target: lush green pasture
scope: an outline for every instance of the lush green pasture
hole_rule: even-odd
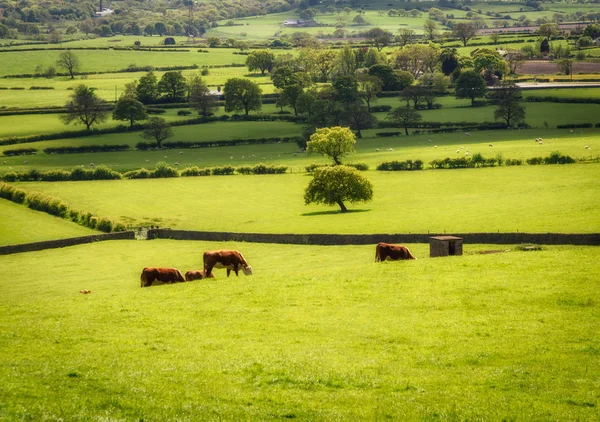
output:
[[[419,259],[411,262],[374,263],[374,246],[341,246],[333,247],[162,241],[109,242],[1,257],[0,340],[0,420],[197,420],[266,420],[270,419],[329,420],[598,420],[599,338],[597,328],[600,323],[598,299],[600,250],[596,247],[550,247],[540,252],[509,252],[494,254],[473,254],[499,246],[466,245],[463,257],[427,259],[428,245],[408,245]],[[138,276],[144,266],[174,266],[183,270],[200,268],[202,251],[222,247],[240,249],[254,268],[254,275],[226,278],[223,270],[217,270],[215,279],[140,289]],[[79,294],[80,289],[92,290],[90,295]]]
[[[406,136],[377,137],[375,133],[389,131],[401,131],[397,128],[365,130],[356,145],[357,154],[349,157],[349,161],[367,163],[373,169],[383,161],[421,159],[427,164],[432,160],[465,155],[468,149],[470,154],[480,153],[487,157],[500,155],[504,158],[523,159],[538,156],[546,156],[555,150],[583,160],[597,159],[600,148],[600,139],[598,129],[578,129],[572,132],[568,130],[544,129],[509,131],[473,131],[469,137],[462,133],[426,134]],[[247,145],[228,147],[173,150],[133,151],[121,153],[100,153],[49,155],[2,157],[0,175],[12,171],[27,171],[31,169],[70,168],[91,163],[104,164],[121,171],[145,167],[150,168],[160,161],[165,161],[172,165],[178,163],[182,168],[191,165],[205,166],[255,164],[262,163],[288,165],[293,172],[302,172],[307,164],[326,161],[323,157],[299,153],[296,143],[281,144]],[[236,139],[300,135],[301,126],[284,122],[218,122],[209,124],[175,127],[172,140],[186,141]],[[26,146],[42,150],[47,147],[110,144],[129,144],[133,147],[142,140],[139,132],[127,133],[39,142],[17,145],[0,146],[0,152]],[[542,146],[534,140],[541,137],[545,140]]]
[[[229,64],[241,64],[245,63],[246,56],[232,54],[238,50],[221,48],[209,49],[209,53],[199,53],[198,48],[194,47],[187,52],[128,50],[76,50],[77,55],[81,63],[81,72],[107,72],[125,69],[130,65],[143,66],[171,66],[175,63],[180,66],[188,66],[192,65],[205,66]],[[56,67],[56,62],[61,51],[41,51],[2,52],[0,55],[3,65],[0,69],[0,76],[19,74],[33,74],[37,66],[40,65],[45,68],[52,66]]]
[[[90,75],[78,76],[74,79],[63,77],[51,78],[10,78],[0,79],[0,108],[20,108],[58,106],[64,106],[75,87],[81,84],[87,85],[95,89],[98,96],[107,101],[115,101],[123,92],[126,84],[134,81],[145,75],[146,72],[126,72],[122,73],[107,73],[96,75]],[[220,68],[210,69],[209,75],[203,77],[207,84],[212,89],[223,86],[227,79],[234,77],[250,76],[246,67],[237,67],[233,68]],[[268,77],[260,77],[253,75],[254,81],[260,85],[264,93],[270,93],[274,91],[271,81]],[[199,74],[200,70],[183,70],[182,74],[187,77]],[[155,71],[155,74],[159,80],[165,72]],[[53,89],[31,89],[31,87],[47,87]]]
[[[43,213],[31,210],[24,206],[9,201],[4,199],[0,199],[0,246],[25,243],[95,234],[98,232],[72,223],[66,220]]]
[[[159,223],[161,227],[214,231],[294,233],[370,233],[517,232],[600,232],[600,213],[597,181],[600,176],[600,164],[561,166],[529,166],[455,170],[431,170],[416,172],[366,172],[374,187],[373,202],[348,206],[353,212],[339,214],[339,209],[320,205],[304,205],[303,194],[311,176],[303,173],[266,176],[219,176],[166,179],[81,182],[31,182],[14,184],[26,190],[40,191],[50,196],[60,198],[72,207],[135,226]]]
[[[550,96],[562,98],[585,98],[596,99],[600,98],[600,88],[596,88],[584,87],[584,88],[554,89],[539,89],[523,90],[522,95],[526,98],[532,96]]]
[[[74,125],[76,124],[65,125],[59,118],[60,114],[55,114],[15,115],[0,116],[0,138],[27,136],[42,134],[49,134],[57,132],[80,131],[85,129],[85,125]],[[165,113],[159,116],[163,118],[168,122],[180,121],[189,119],[198,118],[198,116],[195,112],[187,116],[181,116],[177,115],[178,109],[167,109]],[[115,127],[121,125],[129,126],[129,121],[119,121],[113,120],[109,111],[109,118],[104,122],[93,127],[99,129]],[[83,143],[89,143],[89,138],[84,138]],[[36,123],[32,125],[32,120]],[[40,144],[35,143],[36,147]],[[12,148],[16,148],[13,144]]]
[[[600,104],[538,103],[526,103],[526,122],[533,127],[539,128],[544,127],[546,121],[551,128],[557,125],[583,123],[590,123],[594,124],[600,122]],[[444,108],[436,110],[425,110],[421,111],[422,116],[424,121],[443,122],[457,122],[470,121],[481,122],[485,121],[490,122],[494,122],[494,113],[496,107],[491,105],[480,107]]]

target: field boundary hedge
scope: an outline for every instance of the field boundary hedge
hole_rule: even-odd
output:
[[[124,231],[122,232],[118,232],[85,236],[55,240],[36,242],[14,245],[0,246],[0,255],[4,255],[17,253],[37,251],[48,249],[52,249],[78,245],[109,240],[131,240],[135,238],[135,231]]]
[[[201,241],[231,241],[261,243],[292,244],[321,245],[356,245],[375,244],[379,242],[398,243],[428,243],[431,236],[447,235],[434,233],[422,234],[411,233],[407,234],[275,234],[194,231],[163,229],[149,229],[148,234],[148,239],[196,240]],[[454,235],[464,238],[465,243],[480,244],[516,244],[529,243],[551,245],[587,245],[600,246],[600,233],[574,234],[566,233],[458,233]]]

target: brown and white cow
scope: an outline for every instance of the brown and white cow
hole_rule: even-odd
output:
[[[180,271],[175,268],[158,268],[148,267],[144,268],[141,274],[141,287],[147,287],[151,286],[154,281],[158,281],[169,284],[179,282],[185,282],[184,278]]]
[[[185,276],[185,280],[187,281],[200,280],[207,277],[205,277],[205,275],[204,270],[191,270],[186,272]],[[215,278],[214,274],[212,272],[208,277],[209,278]]]
[[[408,248],[402,245],[394,245],[381,242],[376,246],[376,251],[375,262],[385,261],[386,259],[393,260],[405,260],[416,259],[411,253]]]
[[[252,268],[248,264],[241,253],[239,251],[231,250],[219,250],[215,251],[208,251],[203,254],[204,270],[204,274],[212,275],[212,268],[226,268],[228,278],[232,269],[238,277],[238,271],[241,267],[245,275],[252,275]]]

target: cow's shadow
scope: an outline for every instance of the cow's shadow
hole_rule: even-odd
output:
[[[370,211],[370,209],[352,209],[345,212],[343,212],[339,210],[318,211],[306,213],[302,213],[301,216],[308,216],[329,215],[348,214],[366,212]]]

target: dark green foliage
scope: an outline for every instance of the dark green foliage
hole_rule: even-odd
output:
[[[130,149],[130,146],[126,144],[120,145],[88,145],[80,146],[58,147],[52,147],[46,148],[42,151],[46,154],[60,154],[83,153],[108,152],[125,151]]]
[[[523,164],[523,161],[519,159],[507,159],[504,161],[504,165],[507,166],[518,166]]]
[[[229,175],[233,174],[235,170],[234,167],[230,166],[221,166],[219,167],[215,167],[211,169],[212,175]]]
[[[71,172],[65,170],[61,170],[57,169],[58,170],[52,170],[44,172],[40,174],[40,181],[67,181],[71,180]]]
[[[8,156],[30,155],[37,153],[37,149],[31,148],[19,148],[21,149],[17,149],[7,150],[3,151],[3,155]]]
[[[26,192],[13,186],[1,182],[0,187],[0,197],[11,201],[16,203],[20,203],[20,204],[24,202],[26,197]]]
[[[105,218],[101,218],[97,223],[96,228],[101,231],[108,233],[110,233],[113,229],[113,225],[112,221]]]
[[[571,157],[567,155],[564,155],[557,151],[556,151],[554,152],[553,152],[548,156],[544,158],[544,163],[547,164],[568,164],[575,163],[575,160]]]
[[[150,177],[151,173],[152,172],[144,168],[142,168],[142,169],[130,171],[123,174],[123,177],[127,179],[146,179]]]
[[[384,162],[378,165],[376,170],[383,171],[404,171],[423,170],[423,161],[419,160],[411,161],[413,160],[399,161],[395,160],[388,162]]]

